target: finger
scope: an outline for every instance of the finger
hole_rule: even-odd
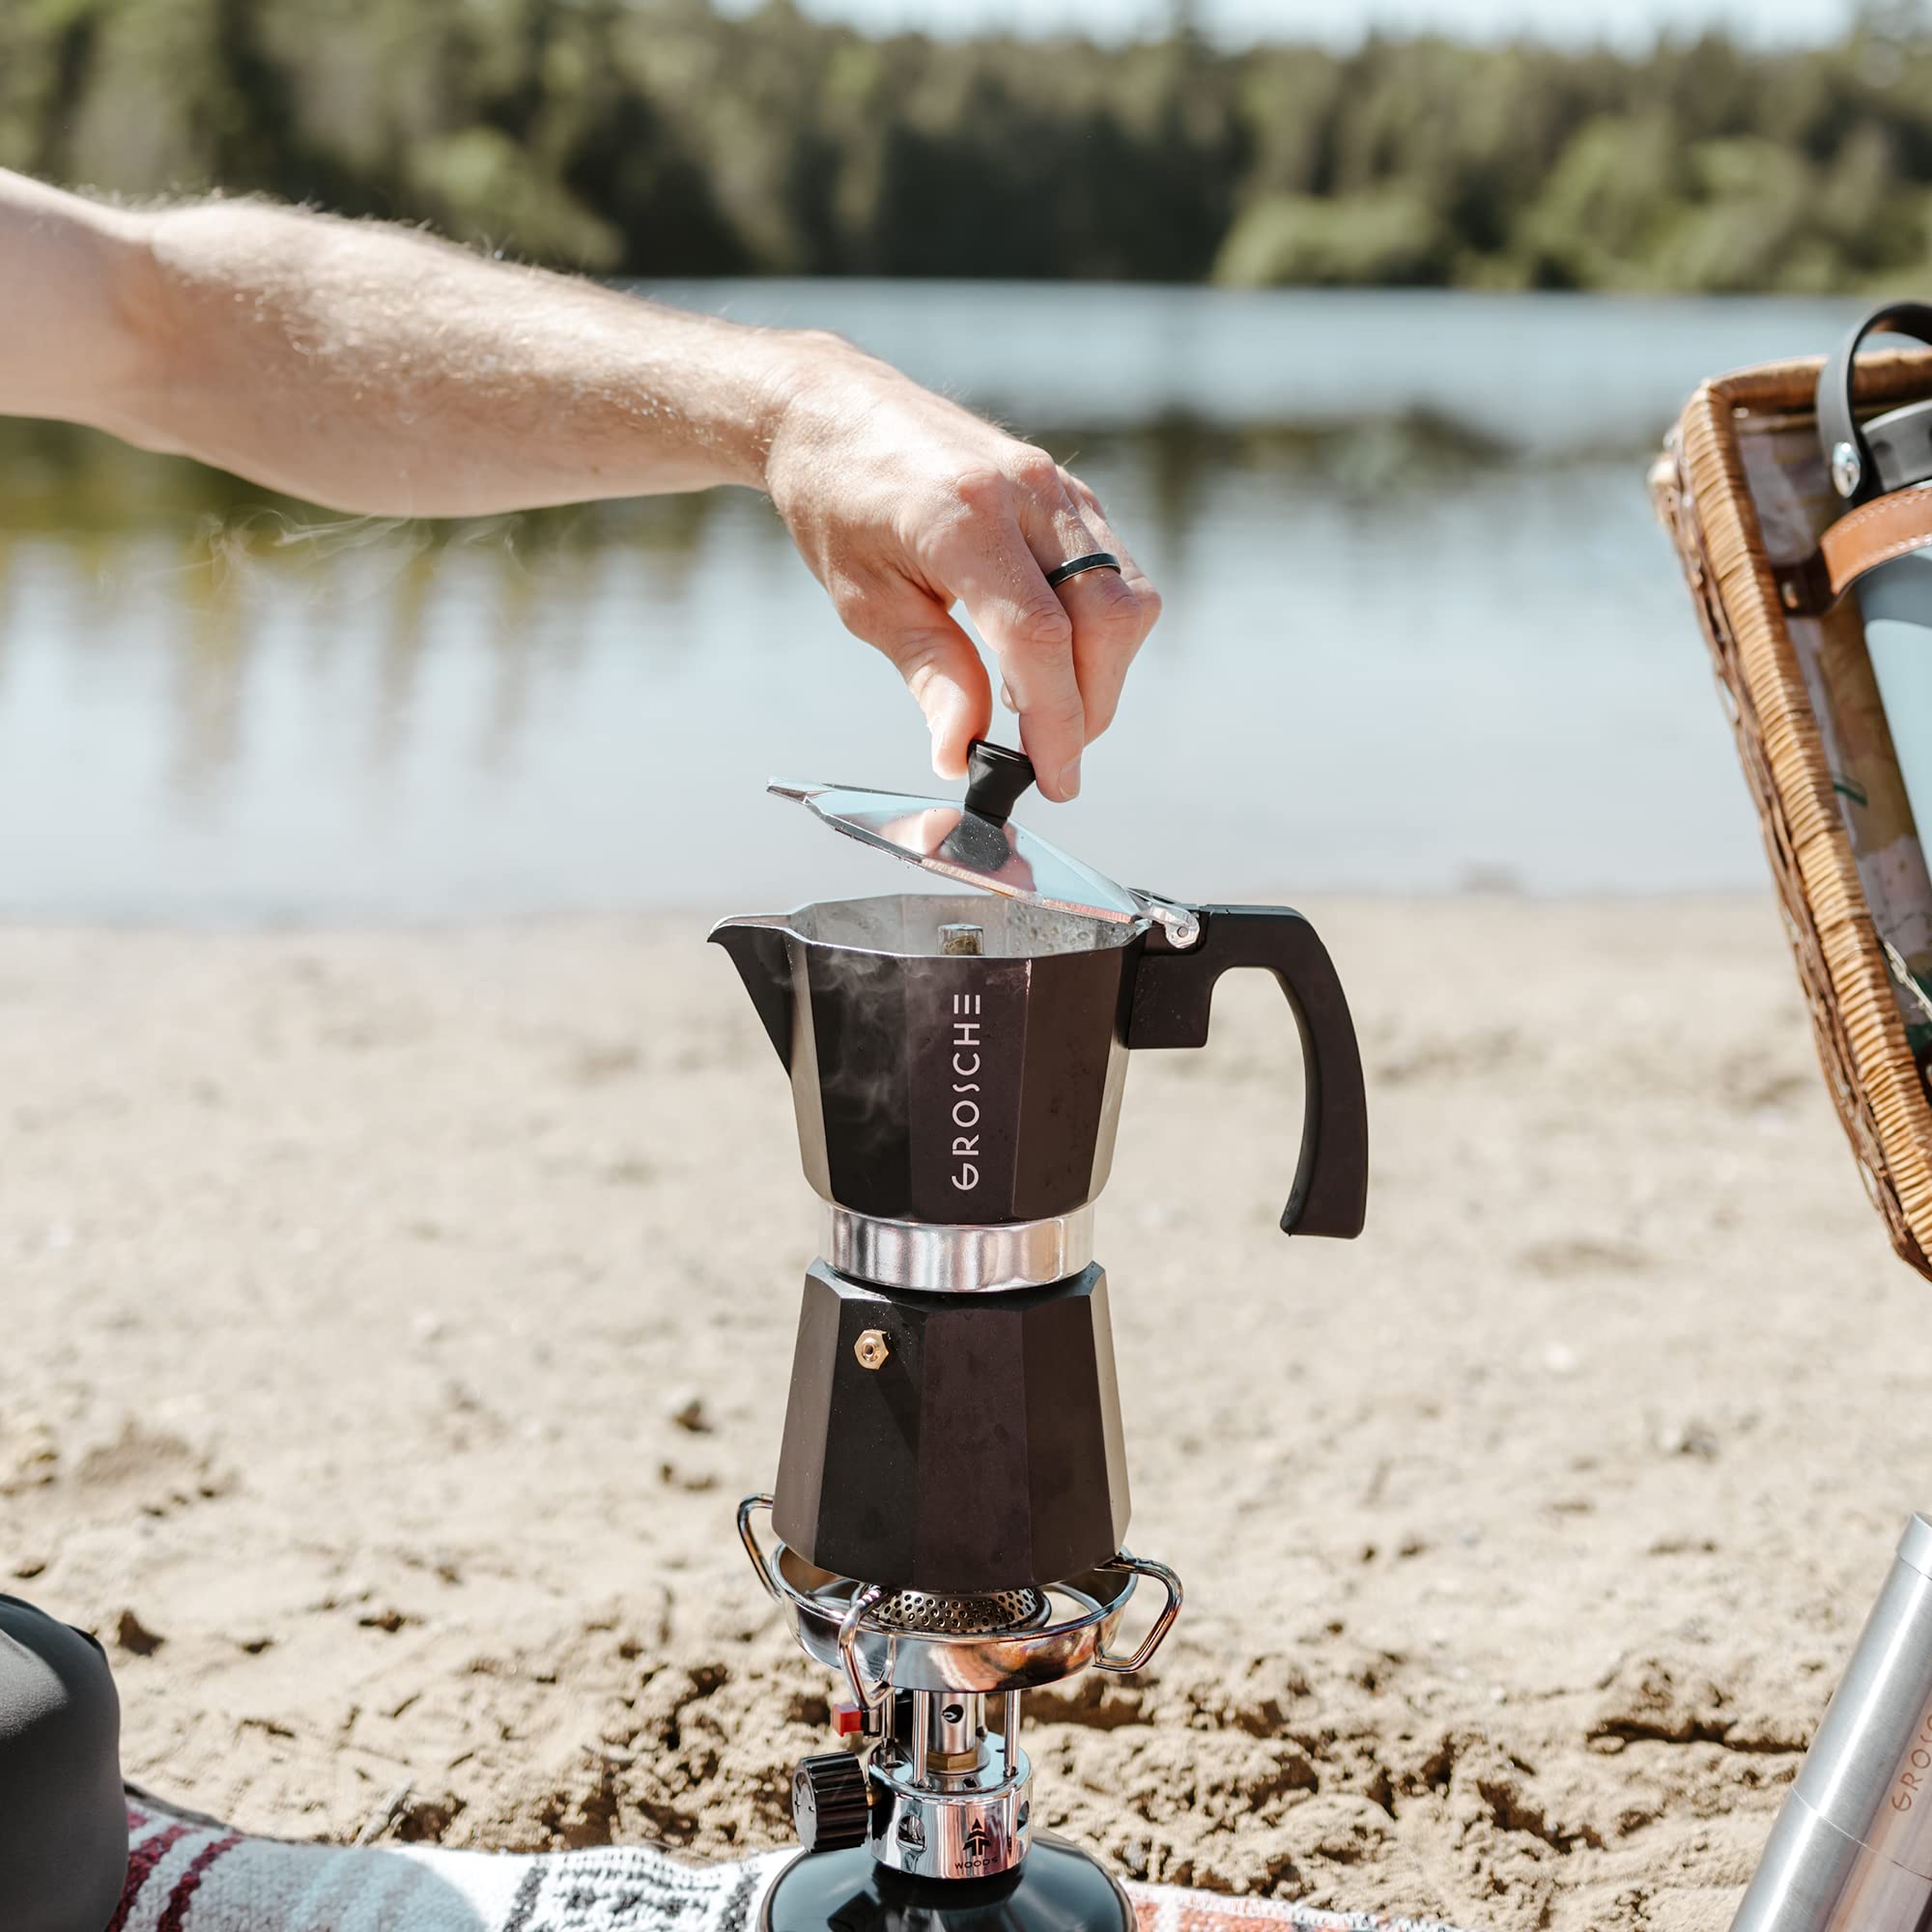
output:
[[[1119,575],[1099,569],[1084,572],[1060,587],[1074,619],[1074,662],[1083,700],[1089,742],[1102,734],[1114,720],[1127,672],[1161,611],[1161,599],[1111,525],[1094,493],[1079,478],[1067,477],[1068,493],[1083,511],[1083,523],[1094,535],[1094,547],[1119,556],[1122,568]]]
[[[1096,568],[1081,572],[1058,585],[1058,594],[1072,623],[1072,665],[1082,702],[1084,738],[1090,742],[1112,723],[1127,669],[1151,620],[1135,589],[1127,582],[1123,571]],[[1056,471],[1056,488],[1050,498],[1040,492],[1022,505],[1022,524],[1037,557],[1050,568],[1061,561],[1111,548],[1104,539],[1105,520],[1091,518],[1063,471]]]
[[[1151,595],[1157,608],[1160,597],[1114,526],[1094,491],[1081,477],[1063,471],[1066,488],[1080,506],[1087,523],[1102,538],[1101,547],[1121,559],[1122,579],[1137,594]]]
[[[1046,583],[1043,570],[1008,507],[962,522],[948,536],[933,560],[942,582],[964,605],[997,659],[1019,718],[1022,746],[1037,769],[1038,789],[1050,800],[1063,803],[1078,793],[1080,754],[1086,741],[1084,712],[1073,659],[1073,625],[1067,611]]]
[[[985,668],[972,640],[939,602],[915,585],[906,582],[895,589],[846,595],[838,601],[847,627],[893,661],[927,721],[934,773],[952,781],[965,777],[968,746],[990,729],[991,695]]]

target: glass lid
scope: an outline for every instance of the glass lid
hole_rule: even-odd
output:
[[[773,782],[770,792],[798,801],[838,831],[949,880],[1054,910],[1120,924],[1161,918],[1168,908],[1115,882],[1008,818],[1012,806],[1034,779],[1033,766],[1023,753],[980,741],[970,748],[967,797],[961,802],[840,786]]]

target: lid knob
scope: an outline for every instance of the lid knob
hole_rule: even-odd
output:
[[[1036,780],[1035,767],[1026,753],[980,739],[970,744],[967,760],[968,781],[964,804],[967,810],[996,825],[1004,825],[1021,795]]]

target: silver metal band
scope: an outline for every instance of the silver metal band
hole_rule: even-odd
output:
[[[1048,1285],[1080,1273],[1093,1260],[1093,1212],[1091,1205],[1065,1216],[1029,1222],[982,1226],[917,1223],[878,1219],[828,1206],[825,1258],[838,1273],[877,1286],[928,1293],[993,1292]]]
[[[952,1880],[987,1877],[1018,1866],[1030,1848],[1032,1765],[1024,1750],[990,1738],[978,1745],[976,1769],[922,1777],[913,1758],[895,1747],[874,1750],[867,1765],[871,1806],[869,1849],[879,1863],[921,1877]]]

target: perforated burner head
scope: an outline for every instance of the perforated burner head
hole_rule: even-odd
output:
[[[914,1589],[901,1589],[884,1597],[869,1612],[869,1621],[889,1628],[931,1634],[980,1635],[1026,1629],[1042,1622],[1047,1612],[1047,1599],[1042,1591],[1030,1588],[969,1596],[937,1594]]]

